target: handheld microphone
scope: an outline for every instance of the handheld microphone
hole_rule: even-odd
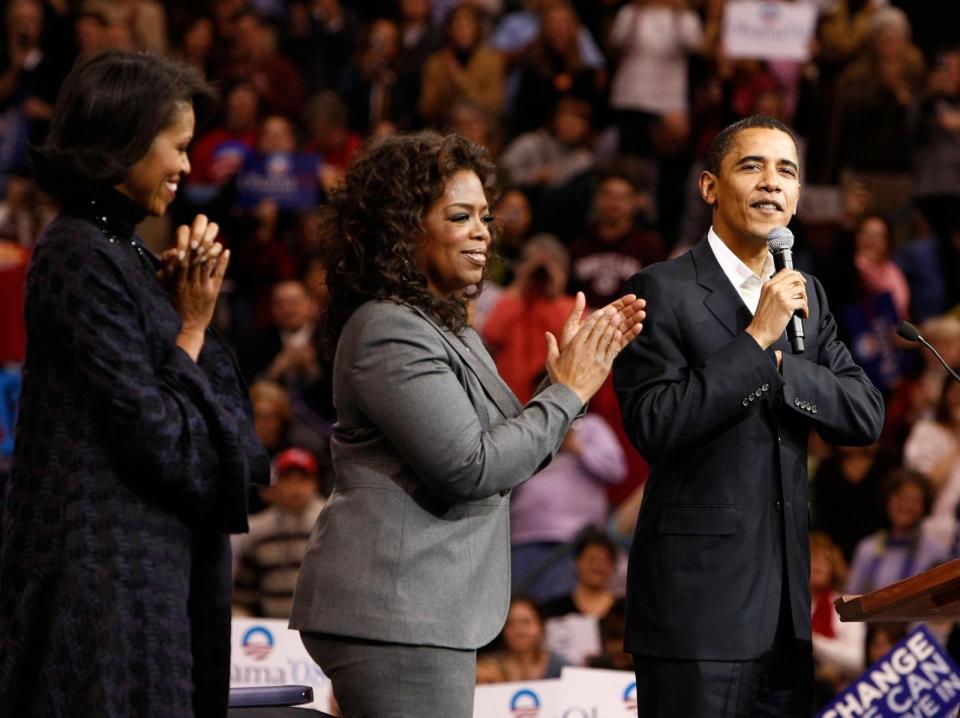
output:
[[[898,326],[897,333],[901,338],[911,342],[919,342],[933,353],[954,380],[960,382],[960,377],[947,363],[936,349],[925,339],[920,334],[917,327],[903,320]]]
[[[770,230],[767,235],[767,246],[773,256],[775,271],[786,269],[790,270],[794,268],[792,256],[792,248],[794,241],[793,233],[785,227],[779,226]],[[804,341],[804,330],[802,318],[795,312],[787,324],[786,331],[793,354],[801,354],[805,352]]]

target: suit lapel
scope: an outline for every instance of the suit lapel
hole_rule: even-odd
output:
[[[486,350],[479,341],[472,341],[476,333],[470,332],[464,333],[464,339],[460,339],[418,307],[411,307],[433,327],[457,354],[478,379],[489,397],[505,417],[510,418],[517,416],[523,408],[513,393],[494,370],[483,362],[482,356],[486,354]]]
[[[706,237],[692,249],[692,253],[698,284],[709,291],[703,301],[705,306],[728,331],[731,335],[735,336],[744,330],[752,319],[752,315],[740,296],[724,272],[712,251]]]

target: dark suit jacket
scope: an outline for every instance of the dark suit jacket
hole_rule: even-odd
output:
[[[785,337],[765,353],[745,329],[753,317],[720,266],[706,240],[681,258],[653,265],[627,282],[626,289],[648,300],[644,332],[623,352],[614,365],[614,379],[628,436],[650,462],[651,471],[630,554],[626,651],[656,657],[707,660],[750,660],[773,646],[783,590],[787,591],[795,636],[810,640],[807,441],[811,427],[829,442],[851,445],[872,443],[880,433],[883,417],[882,398],[836,337],[836,327],[820,283],[808,276],[809,319],[805,320],[806,354],[793,356]],[[777,372],[772,349],[783,351],[782,370]]]

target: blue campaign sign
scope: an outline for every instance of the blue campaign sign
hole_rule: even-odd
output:
[[[960,669],[936,641],[925,626],[921,625],[870,667],[819,714],[819,718],[943,718],[956,716],[955,708],[960,702]]]
[[[312,209],[317,203],[319,186],[318,171],[320,160],[317,155],[302,153],[298,154],[281,152],[266,154],[252,152],[247,157],[236,183],[240,207],[252,208],[264,200],[272,200],[282,209]]]

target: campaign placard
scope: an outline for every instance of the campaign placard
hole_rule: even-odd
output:
[[[253,208],[265,200],[272,200],[282,209],[298,210],[316,208],[319,194],[318,172],[321,158],[313,154],[277,152],[266,154],[251,151],[247,157],[236,181],[239,205],[244,208]]]
[[[307,685],[313,687],[314,701],[308,706],[324,711],[330,711],[331,686],[329,680],[303,647],[299,632],[288,628],[286,620],[241,618],[235,617],[232,621],[230,687],[297,685]]]
[[[474,718],[560,718],[560,679],[480,685],[475,690]]]
[[[561,676],[561,718],[637,718],[636,683],[634,672],[576,667],[564,667]]]
[[[946,718],[956,716],[956,707],[960,702],[960,670],[924,625],[920,625],[883,657],[872,665],[819,714],[819,718]]]
[[[727,56],[733,58],[804,61],[808,60],[817,17],[817,7],[814,3],[798,2],[794,3],[766,2],[751,0],[739,0],[725,4],[723,20],[723,47]]]

